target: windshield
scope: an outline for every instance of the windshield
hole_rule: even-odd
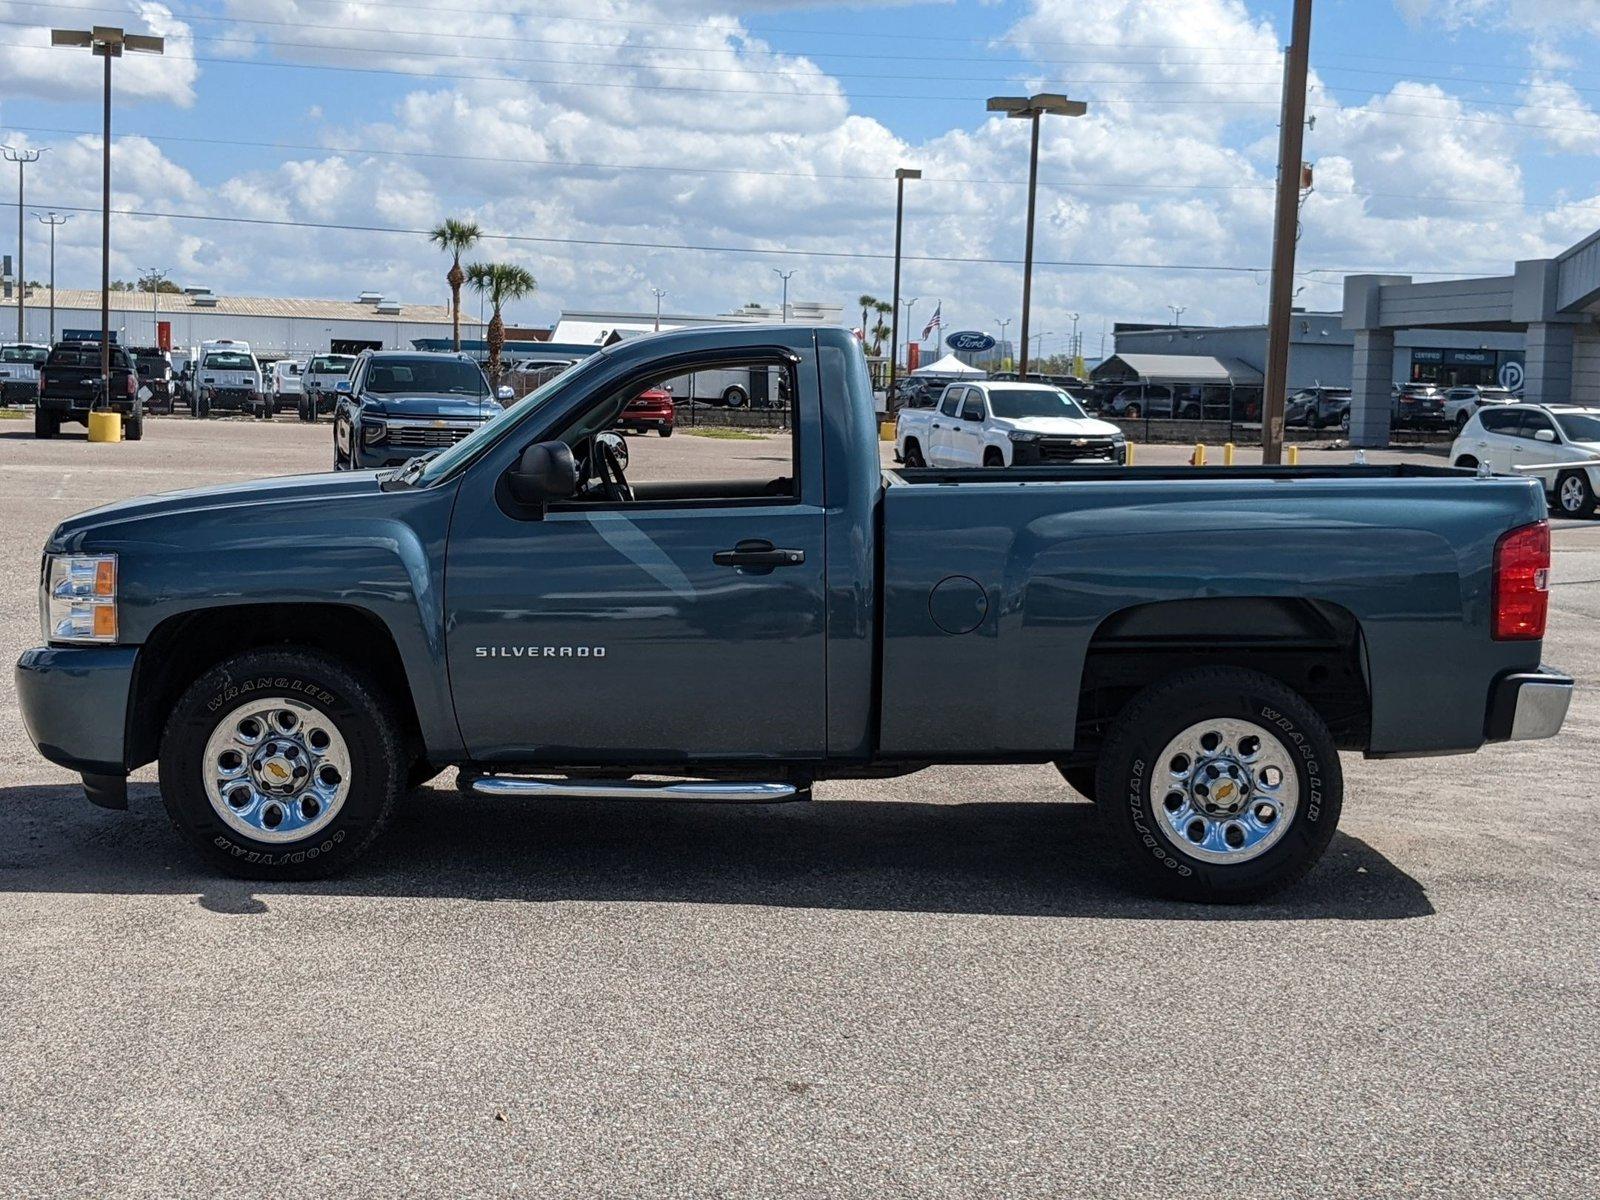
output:
[[[454,359],[375,359],[370,362],[363,388],[366,392],[378,394],[427,394],[481,396],[488,395],[488,385],[482,371],[476,363]]]
[[[202,364],[202,369],[211,370],[251,370],[255,368],[250,356],[244,353],[231,351],[227,352],[212,352],[205,355]]]
[[[1551,413],[1569,442],[1600,443],[1600,416],[1575,413]]]
[[[312,359],[308,368],[309,372],[328,373],[348,373],[354,361],[353,357],[347,356],[320,356]]]
[[[48,353],[48,365],[54,366],[99,368],[100,362],[100,346],[95,343],[59,344]],[[113,346],[111,353],[112,367],[126,370],[130,365],[126,350]]]
[[[574,374],[585,367],[602,361],[604,356],[597,354],[570,367],[481,425],[465,438],[427,460],[427,466],[417,478],[419,485],[425,486],[445,477],[459,465],[470,461],[491,446],[535,409],[542,405],[566,385]]]
[[[1005,419],[1038,418],[1084,418],[1086,415],[1081,407],[1065,393],[1056,389],[997,389],[990,391],[988,395],[991,409],[995,417]]]
[[[5,347],[0,353],[0,361],[11,363],[28,363],[36,365],[45,361],[49,352],[43,348],[19,347]]]

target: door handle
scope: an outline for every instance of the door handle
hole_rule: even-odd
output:
[[[943,427],[936,422],[931,424],[931,429],[940,429]]]
[[[765,539],[743,539],[731,550],[718,551],[713,554],[714,565],[742,568],[770,569],[782,566],[800,565],[806,561],[804,550],[776,548],[772,542]]]

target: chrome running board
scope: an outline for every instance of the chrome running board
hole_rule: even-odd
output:
[[[470,789],[475,793],[492,796],[548,797],[583,799],[748,803],[772,803],[809,798],[809,792],[792,783],[703,781],[658,782],[596,779],[542,779],[506,776],[480,776],[470,780]]]

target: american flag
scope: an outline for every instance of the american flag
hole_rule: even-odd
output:
[[[941,316],[942,300],[936,307],[922,331],[919,341],[925,341],[935,329],[942,329],[942,321]]]

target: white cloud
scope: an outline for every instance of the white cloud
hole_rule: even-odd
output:
[[[103,62],[85,50],[51,47],[50,24],[82,29],[97,24],[120,24],[130,32],[143,32],[165,37],[164,55],[129,53],[116,60],[113,69],[113,95],[118,104],[130,101],[161,101],[186,106],[193,104],[198,73],[191,29],[165,5],[144,0],[107,0],[98,7],[84,10],[80,19],[70,7],[46,14],[53,21],[39,24],[40,5],[0,3],[0,21],[7,22],[7,33],[0,41],[0,77],[7,96],[26,96],[54,100],[84,100],[103,95]]]

